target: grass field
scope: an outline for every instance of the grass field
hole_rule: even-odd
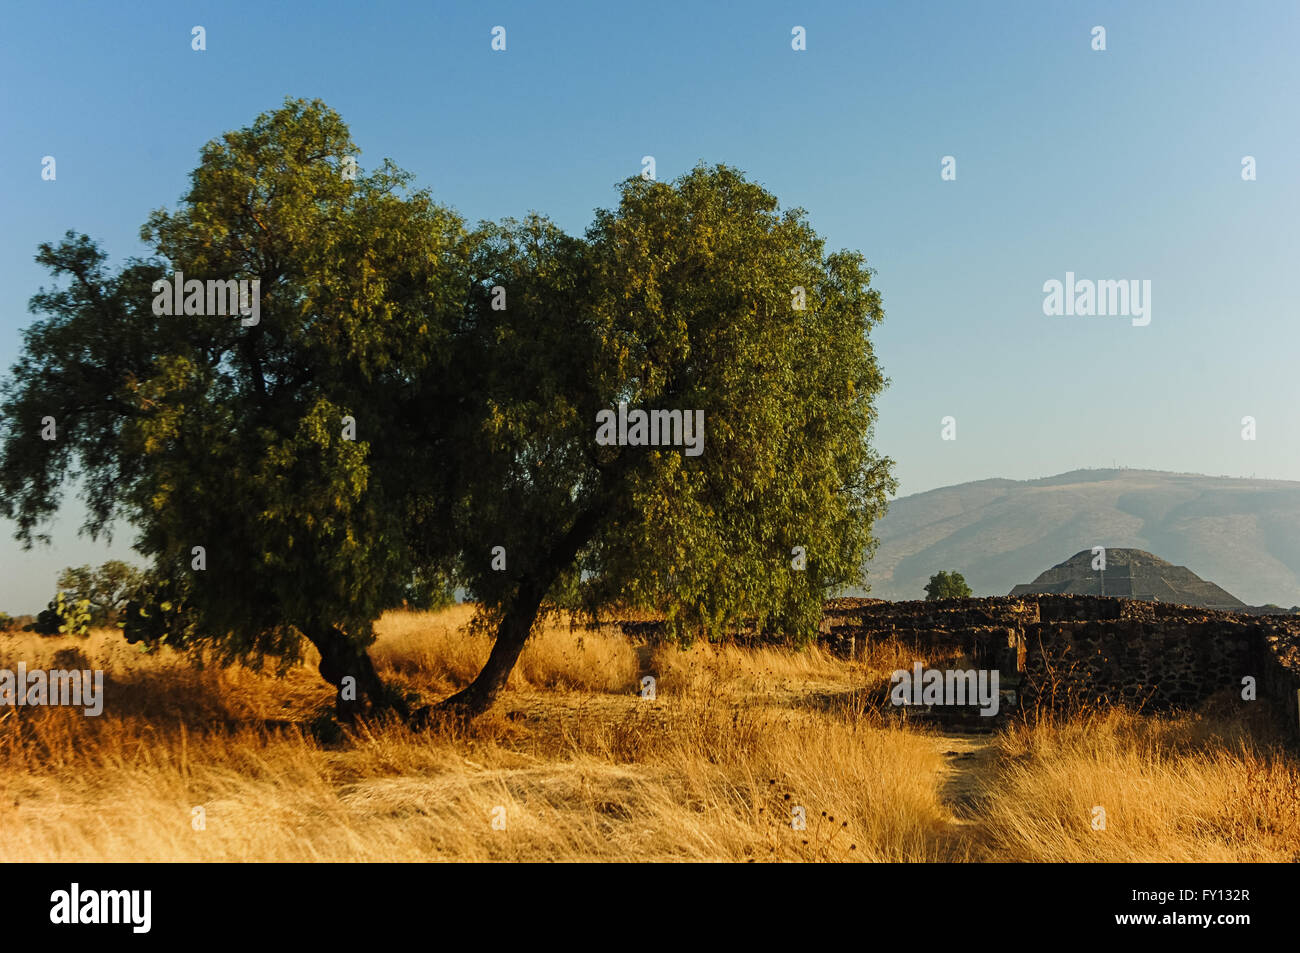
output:
[[[1111,711],[1056,724],[1016,724],[997,734],[956,736],[907,726],[863,701],[906,656],[886,644],[852,664],[813,650],[639,647],[615,633],[578,630],[548,626],[529,645],[498,708],[469,728],[415,734],[396,724],[361,729],[336,742],[322,743],[306,727],[332,696],[311,662],[281,678],[240,669],[199,668],[171,651],[142,656],[110,630],[85,639],[0,635],[0,667],[92,667],[106,670],[104,714],[90,719],[75,709],[0,708],[0,861],[237,860],[369,860],[1300,861],[1300,764],[1229,716],[1206,713],[1158,718]],[[470,610],[460,607],[437,614],[393,613],[383,618],[373,656],[385,676],[432,701],[470,680],[488,653],[488,641],[462,632]],[[641,678],[656,678],[656,698],[640,698]],[[1093,829],[1096,807],[1105,808],[1105,830]]]

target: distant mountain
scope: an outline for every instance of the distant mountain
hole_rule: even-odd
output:
[[[1030,481],[994,479],[961,484],[896,499],[875,529],[882,544],[866,568],[871,597],[894,599],[920,599],[930,575],[942,569],[960,571],[976,595],[1003,595],[1077,553],[1098,546],[1143,550],[1219,585],[1248,604],[1300,605],[1300,482],[1243,479],[1137,470],[1081,470]]]

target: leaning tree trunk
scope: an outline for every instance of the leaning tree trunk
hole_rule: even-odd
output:
[[[520,587],[498,626],[496,637],[488,659],[482,670],[468,686],[443,701],[438,707],[472,717],[490,708],[505,685],[531,632],[534,623],[540,610],[545,591],[549,586],[525,581]]]
[[[392,711],[404,718],[409,717],[409,711],[401,696],[380,679],[365,648],[357,645],[335,626],[323,626],[307,633],[308,638],[320,654],[319,670],[322,677],[336,688],[336,710],[340,721],[353,722],[366,711],[365,701],[369,701],[369,708],[374,713]]]
[[[485,666],[470,684],[438,705],[438,709],[469,717],[478,715],[490,708],[505,685],[531,632],[545,596],[561,573],[571,565],[579,552],[593,536],[603,514],[603,508],[597,507],[583,512],[567,532],[549,548],[539,566],[522,577],[499,624],[494,644]]]

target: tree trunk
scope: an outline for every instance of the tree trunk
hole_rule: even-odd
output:
[[[364,699],[369,701],[371,711],[375,713],[391,710],[403,718],[409,717],[407,706],[400,696],[380,679],[365,648],[358,646],[336,627],[328,626],[308,632],[307,636],[321,656],[319,671],[322,677],[336,688],[336,710],[340,721],[353,722],[366,710]],[[352,681],[346,685],[344,680],[350,677]]]
[[[482,713],[491,707],[507,681],[529,636],[539,611],[546,588],[536,584],[530,585],[525,593],[523,583],[500,623],[490,656],[482,670],[468,686],[445,700],[438,707],[442,709],[452,709],[471,717]]]
[[[569,530],[551,546],[536,569],[523,575],[499,625],[495,641],[487,663],[470,685],[438,704],[437,709],[471,717],[482,713],[491,707],[504,686],[530,634],[545,596],[561,573],[571,565],[584,545],[591,539],[603,515],[604,507],[597,507],[581,513]]]

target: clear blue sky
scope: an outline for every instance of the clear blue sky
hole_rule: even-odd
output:
[[[18,353],[28,298],[49,278],[31,260],[37,244],[73,228],[93,236],[117,259],[144,252],[137,231],[151,209],[177,202],[203,143],[293,96],[321,98],[344,115],[363,150],[363,167],[388,156],[472,220],[540,211],[577,233],[649,153],[664,180],[701,161],[735,164],[809,218],[832,246],[861,249],[875,268],[887,315],[875,345],[892,385],[881,401],[877,446],[897,460],[902,494],[992,476],[1026,479],[1081,467],[1121,466],[1300,480],[1297,256],[1300,221],[1300,6],[1294,2],[1170,3],[535,3],[77,3],[9,5],[0,46],[0,363],[6,370]],[[0,541],[0,608],[31,612],[49,599],[59,566],[101,560],[107,551],[75,537],[81,513],[73,504],[59,521],[54,549],[26,554]],[[1121,317],[1045,317],[1042,283],[1070,271],[1081,277],[1152,281],[1152,323],[1140,328]],[[1242,416],[1258,418],[1258,440],[1239,439]],[[207,51],[191,51],[191,26],[207,28]],[[1257,158],[1258,181],[1241,181],[1242,156]],[[956,157],[957,180],[940,181],[940,158]],[[507,27],[507,51],[489,49],[494,25]],[[57,158],[57,181],[41,181],[42,156]],[[957,418],[957,441],[939,439],[943,416]],[[807,51],[791,50],[792,26],[807,28]],[[1106,52],[1090,49],[1093,26],[1106,27]]]

